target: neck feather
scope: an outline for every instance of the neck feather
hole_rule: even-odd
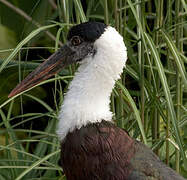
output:
[[[76,128],[80,128],[90,123],[101,122],[102,120],[111,121],[112,119],[112,113],[109,106],[110,102],[110,96],[116,80],[119,79],[120,75],[121,74],[127,58],[126,53],[126,49],[124,45],[122,37],[118,33],[114,28],[108,27],[103,35],[94,43],[97,53],[92,57],[87,57],[80,66],[77,71],[74,78],[70,84],[69,90],[65,96],[65,98],[59,114],[59,124],[57,132],[61,140],[64,139],[68,132],[72,131]]]

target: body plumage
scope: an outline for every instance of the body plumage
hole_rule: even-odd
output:
[[[173,170],[168,167],[148,148],[142,143],[131,138],[123,129],[116,127],[112,122],[103,121],[99,123],[89,124],[79,129],[75,129],[74,131],[67,134],[66,138],[62,141],[61,148],[61,161],[63,169],[66,175],[68,180],[87,180],[85,179],[94,180],[185,180],[180,176]]]

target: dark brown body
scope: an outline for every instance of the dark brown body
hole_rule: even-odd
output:
[[[62,167],[65,173],[68,180],[184,180],[184,178],[180,176],[174,171],[161,162],[157,156],[148,148],[144,145],[128,136],[128,135],[125,131],[106,121],[102,121],[101,123],[90,124],[78,130],[77,129],[67,135],[61,146],[62,148],[61,157]]]

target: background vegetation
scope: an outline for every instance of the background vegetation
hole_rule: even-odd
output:
[[[68,29],[75,24],[87,21],[100,21],[113,26],[121,33],[128,50],[128,61],[121,80],[117,82],[116,87],[111,96],[111,109],[116,115],[115,121],[117,125],[128,130],[131,136],[144,142],[167,164],[187,178],[187,163],[186,159],[187,149],[187,77],[186,73],[187,53],[187,6],[185,0],[86,0],[34,0],[30,1],[22,0],[0,0],[0,180],[22,179],[29,180],[65,179],[59,164],[59,143],[55,131],[58,120],[58,111],[64,95],[77,67],[73,66],[63,70],[60,74],[23,94],[9,99],[7,97],[10,91],[31,71],[37,67],[40,63],[65,42]]]

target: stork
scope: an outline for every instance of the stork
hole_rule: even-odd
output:
[[[73,63],[79,63],[80,65],[69,87],[59,113],[59,123],[57,133],[61,142],[61,157],[62,167],[68,180],[159,180],[185,180],[173,170],[160,161],[158,157],[147,147],[142,143],[133,139],[122,129],[116,126],[112,121],[112,113],[109,108],[110,100],[110,96],[116,80],[119,79],[125,65],[127,58],[127,52],[121,35],[112,27],[99,22],[86,22],[72,27],[69,32],[67,38],[67,43],[40,65],[36,70],[31,73],[19,84],[12,91],[8,96],[11,97],[30,88],[60,71],[63,68]]]

